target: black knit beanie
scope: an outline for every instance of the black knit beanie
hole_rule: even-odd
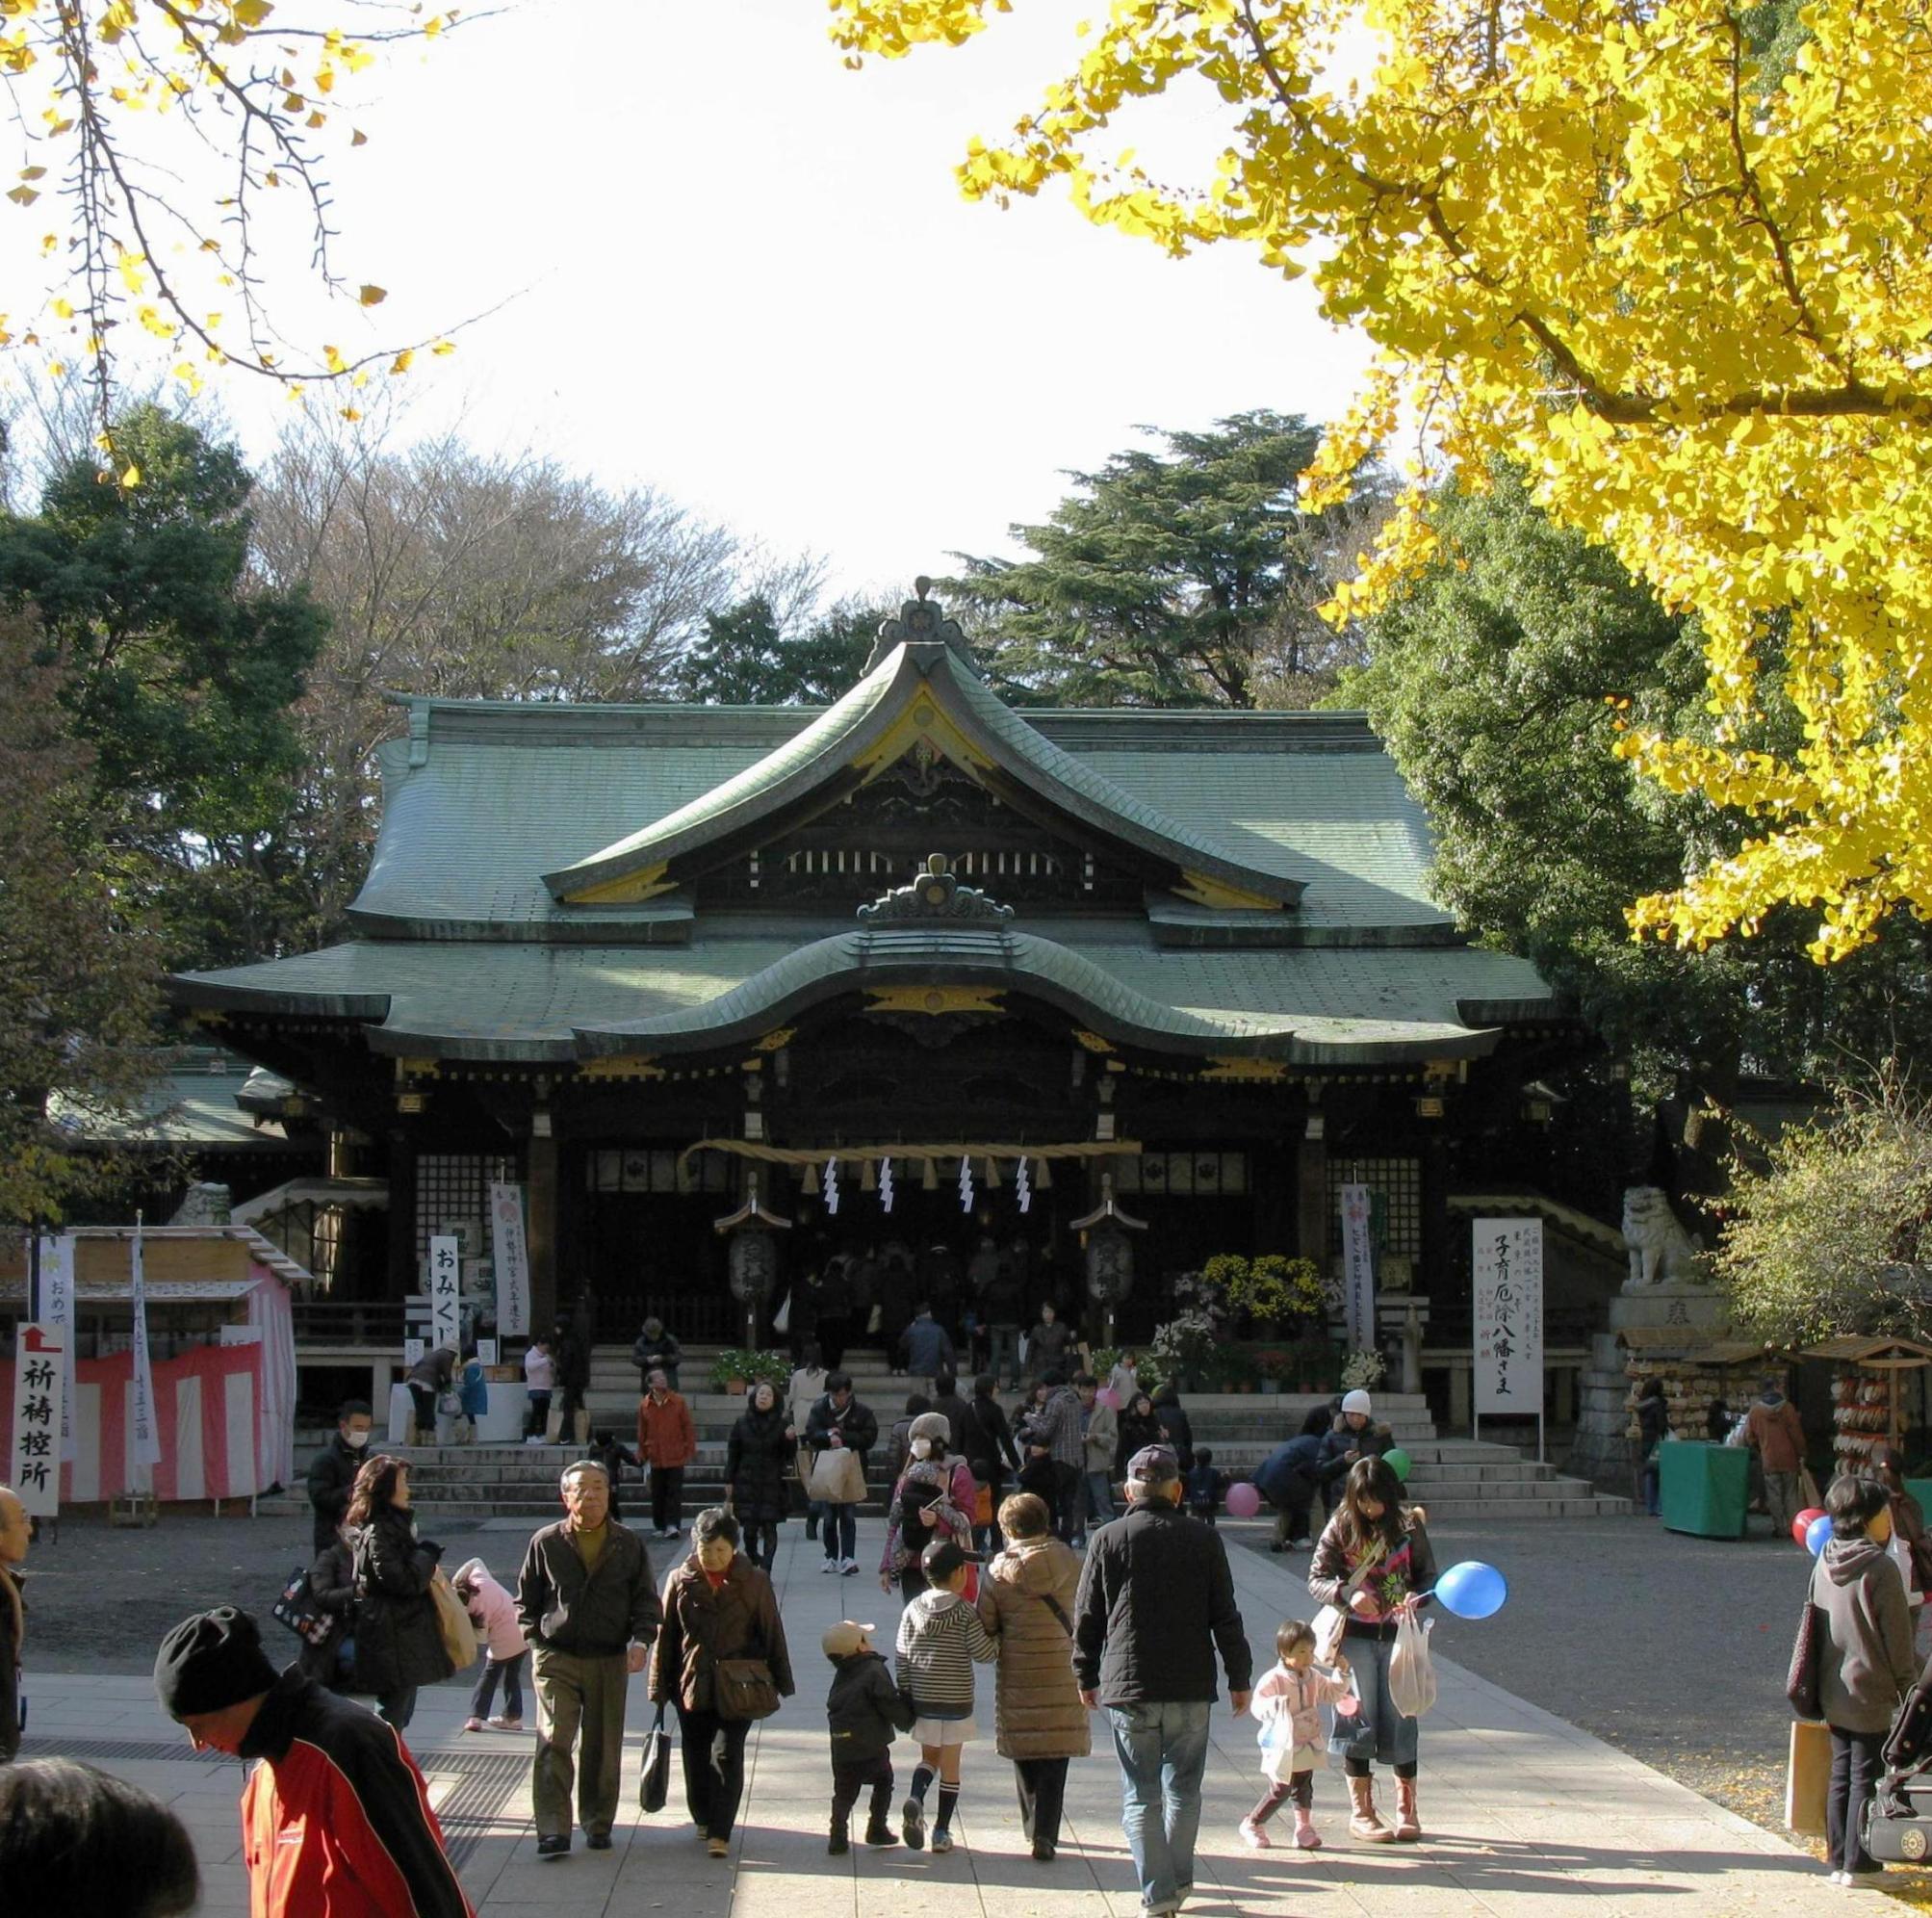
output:
[[[164,1636],[154,1666],[155,1690],[163,1709],[175,1720],[215,1712],[270,1691],[278,1676],[262,1648],[258,1628],[250,1616],[231,1606],[222,1606],[183,1620]]]

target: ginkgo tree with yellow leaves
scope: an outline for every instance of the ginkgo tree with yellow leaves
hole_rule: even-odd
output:
[[[1850,952],[1895,908],[1932,916],[1932,28],[1922,6],[1889,0],[1770,11],[1695,0],[1119,0],[1070,48],[1069,68],[1003,139],[970,144],[958,174],[966,194],[998,202],[1064,182],[1082,214],[1179,254],[1214,242],[1248,244],[1283,275],[1311,272],[1326,314],[1366,331],[1379,350],[1371,375],[1303,481],[1313,505],[1333,503],[1370,452],[1406,442],[1409,489],[1376,554],[1333,605],[1338,617],[1371,610],[1437,552],[1428,488],[1445,469],[1479,489],[1502,461],[1519,468],[1551,516],[1608,547],[1672,609],[1699,614],[1709,670],[1710,727],[1696,739],[1628,727],[1616,747],[1664,787],[1738,810],[1750,823],[1739,847],[1632,908],[1636,930],[1696,946],[1795,906],[1815,917],[1817,959]],[[833,33],[852,62],[970,38],[1018,0],[833,0]],[[1164,181],[1121,151],[1146,103],[1171,94],[1188,108],[1217,97],[1221,149],[1198,180]],[[1795,714],[1779,750],[1765,713]]]
[[[367,143],[344,101],[388,44],[439,37],[457,17],[418,5],[298,0],[0,0],[0,74],[10,92],[20,161],[6,196],[33,226],[44,271],[39,282],[0,288],[0,347],[39,349],[55,376],[81,375],[91,382],[101,448],[113,456],[115,366],[128,327],[153,339],[184,390],[196,392],[211,370],[235,367],[299,390],[306,380],[340,381],[351,394],[341,408],[354,418],[353,390],[374,375],[406,373],[418,350],[451,351],[448,339],[355,345],[291,339],[276,315],[277,254],[294,245],[323,290],[362,309],[380,304],[386,290],[339,271],[328,168],[341,152]],[[139,466],[116,458],[114,471],[124,485],[140,484]]]

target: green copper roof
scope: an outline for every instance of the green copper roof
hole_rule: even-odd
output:
[[[593,858],[648,820],[699,805],[821,716],[806,709],[565,706],[412,701],[409,735],[381,748],[384,813],[372,868],[350,918],[376,937],[677,942],[690,934],[689,903],[674,894],[639,905],[562,907],[543,883],[562,853],[573,863]],[[1430,836],[1422,813],[1360,714],[1033,712],[1026,722],[1059,765],[1088,765],[1112,788],[1189,836],[1211,837],[1242,865],[1302,890],[1291,921],[1304,936],[1454,936],[1454,919],[1429,896]]]
[[[239,1102],[245,1094],[259,1103],[269,1076],[224,1049],[208,1047],[173,1048],[161,1057],[161,1071],[142,1101],[141,1120],[131,1123],[120,1115],[105,1115],[80,1102],[56,1096],[49,1108],[54,1122],[77,1136],[105,1144],[162,1147],[187,1146],[270,1153],[295,1150],[279,1122],[257,1120]],[[276,1081],[283,1094],[290,1090],[285,1081]]]
[[[1184,871],[1198,872],[1279,902],[1293,902],[1301,890],[1299,881],[1246,862],[1211,833],[1178,823],[1152,804],[1058,747],[991,693],[951,645],[928,642],[896,644],[840,701],[778,748],[711,791],[594,853],[543,875],[552,892],[564,895],[694,854],[841,780],[851,783],[850,763],[878,747],[914,709],[930,706],[1011,778],[1090,829]]]
[[[1555,1018],[1559,1010],[1532,966],[1473,947],[1205,951],[1163,951],[1145,925],[1121,920],[1056,941],[1013,928],[943,925],[845,930],[801,945],[784,937],[707,938],[682,948],[385,941],[349,943],[308,955],[181,977],[176,990],[185,1002],[226,1010],[368,1021],[373,1049],[392,1054],[560,1062],[613,1052],[666,1053],[734,1046],[821,999],[870,987],[930,982],[981,985],[1042,1000],[1121,1041],[1170,1051],[1263,1055],[1320,1064],[1374,1063],[1486,1053],[1501,1023]]]

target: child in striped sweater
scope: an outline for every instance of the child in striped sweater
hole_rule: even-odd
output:
[[[998,1653],[976,1610],[964,1596],[969,1567],[964,1550],[949,1539],[929,1544],[920,1562],[929,1588],[912,1599],[901,1615],[896,1640],[898,1684],[912,1698],[916,1715],[911,1734],[921,1746],[921,1762],[914,1773],[911,1793],[902,1806],[902,1836],[911,1849],[924,1844],[924,1801],[936,1775],[940,1784],[940,1806],[930,1849],[938,1855],[952,1850],[951,1827],[960,1793],[961,1761],[965,1743],[978,1737],[973,1720],[974,1662],[992,1662]]]

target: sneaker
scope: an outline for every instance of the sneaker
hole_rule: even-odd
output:
[[[847,1558],[840,1563],[840,1573],[844,1576],[852,1576],[857,1575],[860,1569],[858,1563],[855,1559]]]
[[[520,1717],[514,1718],[499,1716],[490,1718],[487,1723],[490,1727],[506,1732],[520,1732],[523,1728],[523,1722]]]
[[[843,1562],[836,1558],[828,1558],[823,1561],[820,1570],[822,1575],[833,1575],[840,1572],[843,1568]]]
[[[1253,1821],[1251,1817],[1242,1819],[1238,1828],[1240,1836],[1249,1849],[1259,1851],[1272,1849],[1272,1842],[1264,1829]]]
[[[949,1853],[953,1848],[953,1839],[948,1827],[940,1825],[932,1833],[930,1849],[935,1855]]]
[[[536,1848],[538,1858],[555,1858],[567,1855],[571,1848],[571,1841],[568,1835],[555,1836],[538,1836]]]
[[[1312,1552],[1315,1541],[1305,1538],[1290,1542],[1288,1549],[1293,1552]]]
[[[708,1855],[714,1859],[724,1859],[730,1857],[730,1841],[720,1837],[708,1837],[707,1842]]]
[[[484,1721],[479,1718],[473,1716],[466,1720],[462,1727],[464,1732],[481,1732],[484,1728]]]
[[[906,1846],[914,1851],[922,1849],[924,1844],[924,1807],[917,1798],[909,1796],[903,1802],[901,1812],[901,1832]]]

